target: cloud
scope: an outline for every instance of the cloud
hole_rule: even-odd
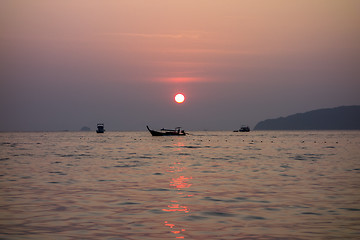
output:
[[[101,35],[114,36],[123,36],[141,38],[160,38],[175,39],[186,38],[197,39],[200,37],[199,34],[181,33],[183,34],[158,34],[140,33],[135,33],[124,32],[120,33],[106,33]]]
[[[198,82],[203,82],[208,80],[202,77],[165,77],[163,78],[157,78],[156,80],[160,82],[173,83],[181,83]]]
[[[241,51],[237,50],[233,50],[218,48],[188,48],[186,49],[167,49],[167,52],[176,53],[196,54],[205,54],[224,55],[238,55],[249,56],[256,55],[260,56],[265,54],[257,51],[243,50]]]

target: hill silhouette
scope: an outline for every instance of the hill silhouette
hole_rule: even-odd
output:
[[[360,130],[360,106],[342,106],[340,107],[332,108],[315,110],[303,113],[299,113],[285,117],[281,117],[276,119],[268,119],[260,122],[255,126],[254,130]]]

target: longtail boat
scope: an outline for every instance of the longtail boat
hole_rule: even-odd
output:
[[[181,130],[181,127],[178,127],[174,129],[164,129],[164,128],[159,131],[156,131],[151,129],[147,126],[146,126],[148,130],[151,134],[153,136],[185,136],[187,133],[183,130]]]

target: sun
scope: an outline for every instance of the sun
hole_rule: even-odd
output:
[[[185,100],[185,96],[183,94],[179,93],[175,95],[175,102],[179,103],[180,104],[184,102]]]

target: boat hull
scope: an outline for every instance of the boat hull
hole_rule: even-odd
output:
[[[250,129],[240,129],[239,132],[250,132]]]
[[[235,130],[232,132],[250,132],[250,130],[249,126],[244,125],[242,126],[241,127],[239,130]]]
[[[104,133],[105,132],[104,125],[103,123],[99,123],[98,125],[97,123],[97,128],[96,132],[99,133]]]
[[[163,132],[157,131],[151,129],[147,126],[146,126],[148,130],[151,134],[153,136],[185,136],[186,134],[186,133],[182,131],[183,132],[171,131],[167,131]]]

